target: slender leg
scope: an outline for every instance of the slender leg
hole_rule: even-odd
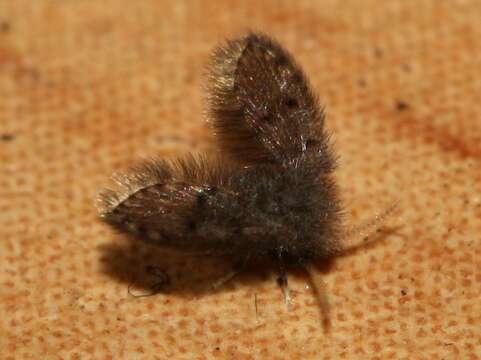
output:
[[[314,288],[317,300],[319,304],[322,315],[323,323],[326,330],[330,327],[330,307],[327,294],[326,284],[322,278],[318,270],[317,270],[311,265],[307,265],[306,269],[311,279],[311,284]]]
[[[228,282],[233,278],[239,273],[239,270],[237,269],[232,269],[232,270],[228,272],[213,283],[212,286],[213,289],[217,289],[221,287],[223,285]]]
[[[248,261],[249,261],[250,257],[249,255],[242,260],[235,264],[233,268],[228,272],[213,283],[212,288],[213,290],[217,289],[229,281],[242,271]]]
[[[254,301],[255,315],[257,325],[259,323],[258,314],[258,308],[257,293],[254,293]]]
[[[160,268],[153,266],[148,265],[146,271],[148,274],[158,278],[158,282],[152,285],[150,288],[151,291],[149,293],[141,294],[134,294],[131,290],[132,284],[128,284],[128,291],[129,295],[137,298],[153,296],[157,294],[166,286],[170,285],[170,279],[167,273],[163,271]]]
[[[284,263],[282,258],[282,254],[283,248],[280,248],[278,254],[279,260],[278,264],[279,266],[279,275],[278,282],[282,290],[287,310],[290,311],[292,307],[292,304],[290,290],[288,284],[288,280],[286,271]]]

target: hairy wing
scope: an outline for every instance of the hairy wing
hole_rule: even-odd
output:
[[[240,160],[250,162],[287,163],[305,154],[316,156],[321,163],[321,169],[328,173],[334,166],[334,159],[329,150],[329,140],[324,128],[324,116],[303,72],[287,51],[276,42],[265,35],[252,33],[242,38],[232,41],[214,51],[210,72],[209,102],[211,119],[215,130],[219,137],[221,146]]]
[[[121,187],[117,190],[104,190],[99,196],[101,216],[120,231],[130,233],[149,243],[185,250],[215,253],[229,253],[230,247],[226,246],[235,235],[236,222],[229,220],[229,215],[235,206],[236,194],[226,188],[229,175],[229,166],[221,162],[212,162],[205,159],[195,159],[191,157],[174,163],[163,161],[153,161],[139,166],[126,175],[118,176],[117,181]]]
[[[146,242],[166,247],[177,248],[183,251],[217,254],[234,254],[247,257],[274,254],[280,249],[284,249],[295,262],[331,254],[336,248],[339,224],[337,220],[339,211],[335,187],[329,176],[320,175],[318,167],[300,163],[297,168],[274,165],[261,165],[231,172],[226,163],[215,163],[191,158],[172,164],[162,161],[155,161],[136,168],[131,174],[119,177],[120,190],[105,190],[100,197],[102,217],[120,231],[131,233]]]

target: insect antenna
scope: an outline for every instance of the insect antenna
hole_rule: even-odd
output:
[[[372,236],[375,232],[379,230],[380,225],[398,208],[399,202],[398,200],[382,211],[376,214],[373,218],[366,220],[359,224],[347,229],[341,237],[342,251],[343,253],[358,247],[374,242],[377,238]]]

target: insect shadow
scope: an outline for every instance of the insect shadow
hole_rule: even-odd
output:
[[[132,295],[142,297],[161,293],[185,297],[193,297],[231,290],[235,286],[259,283],[268,279],[274,265],[267,262],[253,260],[243,264],[236,262],[236,257],[226,256],[214,256],[202,254],[187,254],[183,252],[146,244],[130,239],[123,239],[113,243],[104,245],[100,248],[102,268],[103,272],[118,281],[125,283],[128,287],[128,292]],[[238,271],[239,275],[216,286],[220,279],[233,271]]]
[[[229,291],[238,286],[255,286],[269,280],[276,268],[275,261],[258,260],[253,259],[243,264],[238,262],[235,256],[209,256],[202,254],[187,254],[183,252],[142,243],[134,239],[120,235],[118,241],[100,246],[102,271],[110,277],[126,285],[126,293],[136,297],[143,297],[163,294],[189,298]],[[382,245],[387,237],[398,232],[400,226],[395,227],[383,227],[371,236],[368,242],[352,248],[336,257],[317,262],[313,265],[323,275],[331,272],[338,258],[353,256],[360,251],[368,251]],[[295,266],[288,266],[287,270],[291,276],[296,277],[309,284],[310,280],[309,274]],[[232,271],[239,272],[237,276],[223,282],[218,286],[213,286],[221,279]]]

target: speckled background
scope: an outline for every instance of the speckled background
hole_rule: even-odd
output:
[[[67,0],[0,0],[0,359],[9,359],[475,359],[481,356],[481,1],[262,1],[193,1]],[[134,161],[151,156],[175,157],[188,151],[215,151],[215,144],[202,116],[202,75],[210,50],[225,38],[235,36],[250,28],[263,30],[279,39],[300,61],[327,109],[329,123],[340,157],[339,182],[352,223],[368,218],[398,200],[400,209],[384,223],[388,230],[375,243],[338,258],[322,269],[331,305],[331,329],[323,329],[316,301],[305,274],[293,271],[289,280],[294,291],[294,309],[287,313],[273,273],[264,268],[247,271],[215,292],[208,287],[232,266],[228,259],[191,258],[130,241],[98,220],[94,200],[97,190],[108,183],[110,173],[125,169]],[[156,296],[137,298],[127,293],[129,283],[134,294],[145,294],[158,279],[145,272],[149,264],[169,273],[172,285]]]

